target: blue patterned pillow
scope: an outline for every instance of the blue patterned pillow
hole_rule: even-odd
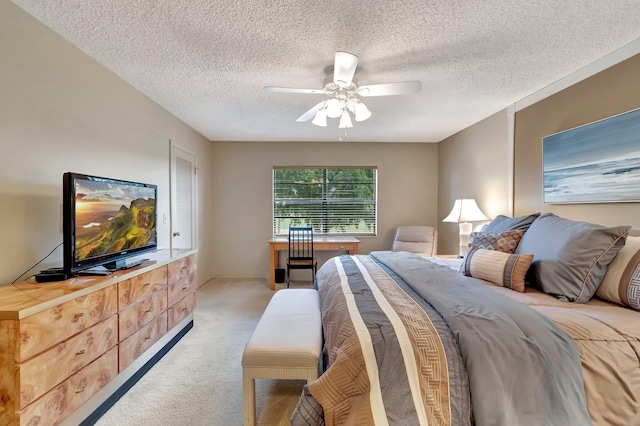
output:
[[[470,236],[469,248],[474,248],[493,250],[511,254],[514,253],[525,231],[521,230],[513,230],[499,233],[491,232],[472,232]]]

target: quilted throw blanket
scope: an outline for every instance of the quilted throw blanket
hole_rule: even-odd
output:
[[[579,356],[574,341],[554,324],[530,308],[486,288],[483,283],[414,255],[396,252],[375,252],[368,256],[342,256],[331,259],[317,272],[317,284],[321,302],[328,369],[316,380],[308,384],[308,392],[322,407],[326,425],[568,425],[589,425],[590,421],[586,407]]]

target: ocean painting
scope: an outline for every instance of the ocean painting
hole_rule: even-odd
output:
[[[625,113],[551,135],[543,137],[543,167],[544,203],[600,203],[640,201],[640,108]]]

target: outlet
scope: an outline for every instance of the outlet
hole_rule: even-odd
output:
[[[166,225],[168,222],[168,218],[166,213],[163,213],[162,223]]]

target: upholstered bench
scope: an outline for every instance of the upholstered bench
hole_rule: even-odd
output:
[[[255,387],[255,379],[304,379],[308,381],[315,380],[318,376],[318,366],[322,343],[321,326],[321,317],[318,293],[313,289],[281,289],[274,294],[258,323],[245,348],[242,359],[243,375],[243,405],[245,425],[254,425],[256,420]]]

